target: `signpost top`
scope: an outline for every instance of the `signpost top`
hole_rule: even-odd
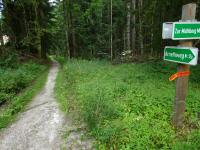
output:
[[[182,20],[181,18],[180,22],[166,23],[163,24],[163,31],[162,35],[163,39],[183,40],[198,39],[200,39],[200,22],[198,22],[195,20],[196,12],[197,5],[193,3],[189,3],[191,4],[184,5],[182,9]]]
[[[182,9],[182,21],[184,21],[191,20],[189,21],[194,20],[195,20],[196,15],[196,11],[197,5],[194,3],[189,3],[191,4],[184,5]]]

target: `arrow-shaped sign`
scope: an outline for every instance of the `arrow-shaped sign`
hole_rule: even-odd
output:
[[[169,47],[165,47],[164,54],[164,60],[169,61],[180,63],[182,64],[197,65],[198,55],[198,50],[197,48],[185,47],[171,47],[167,46]]]

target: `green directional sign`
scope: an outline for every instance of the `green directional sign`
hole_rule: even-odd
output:
[[[200,22],[174,22],[173,24],[173,28],[172,39],[175,40],[180,40],[195,39],[200,39]]]
[[[169,47],[165,47],[164,54],[164,60],[178,63],[185,64],[193,65],[197,65],[198,57],[198,50],[197,48],[185,47],[173,47],[167,46]]]

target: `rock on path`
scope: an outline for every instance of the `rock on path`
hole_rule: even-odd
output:
[[[58,66],[55,62],[51,68],[45,88],[36,96],[25,112],[21,114],[18,121],[12,125],[2,133],[0,135],[0,150],[56,150],[61,149],[62,145],[62,130],[65,123],[65,117],[63,113],[59,109],[59,107],[55,99],[54,91],[55,81],[57,74],[58,70]]]

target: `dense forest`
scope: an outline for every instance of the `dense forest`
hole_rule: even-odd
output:
[[[159,149],[192,150],[200,149],[200,66],[191,67],[184,65],[163,61],[164,46],[175,46],[184,42],[162,39],[163,22],[175,22],[181,20],[182,6],[189,3],[197,3],[196,19],[200,21],[200,0],[78,0],[0,0],[0,149],[18,149],[22,150],[35,149],[65,149],[69,150],[84,149],[88,150],[93,149],[106,150]],[[177,104],[175,82],[169,82],[169,76],[186,73],[177,71],[182,66],[189,75],[178,77],[178,79],[185,79],[185,84],[179,84],[180,90],[185,85],[185,91],[179,90],[183,97],[179,102],[184,104],[181,126],[176,126],[173,121]],[[193,42],[187,41],[189,46],[200,47],[199,39]],[[187,85],[189,78],[189,83],[187,95]]]
[[[89,59],[94,58],[106,58],[117,59],[124,55],[128,55],[129,60],[133,60],[143,58],[160,58],[163,53],[163,48],[166,43],[167,42],[171,45],[172,41],[163,41],[161,37],[162,33],[162,23],[165,22],[180,21],[182,5],[192,1],[184,0],[166,0],[98,0],[91,0],[85,1],[73,0],[53,1],[50,4],[48,0],[3,0],[1,3],[2,12],[1,19],[1,36],[9,36],[9,42],[6,44],[2,43],[0,55],[4,56],[10,51],[21,56],[27,55],[45,59],[47,54],[53,54],[60,55],[71,58],[85,58]],[[196,0],[198,5],[200,1]]]

